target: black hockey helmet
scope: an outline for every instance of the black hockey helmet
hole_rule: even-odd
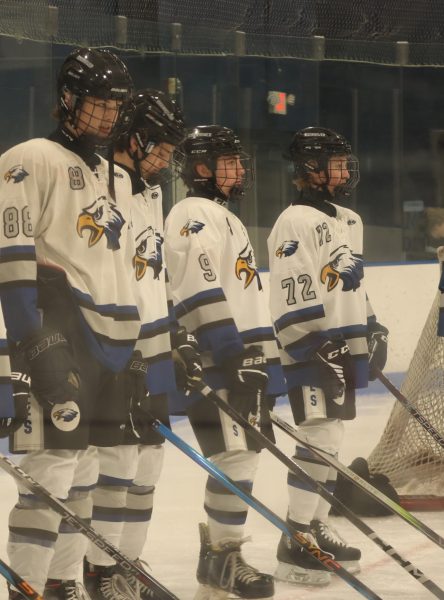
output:
[[[181,147],[185,157],[185,161],[181,176],[190,190],[215,197],[221,195],[221,191],[217,183],[217,161],[219,157],[239,156],[243,170],[242,181],[234,184],[227,198],[231,200],[244,196],[245,192],[253,183],[254,175],[250,156],[244,152],[240,140],[233,130],[219,125],[202,125],[194,127],[190,132]],[[203,177],[197,173],[195,166],[200,163],[204,163],[213,174],[208,177]]]
[[[287,151],[282,156],[294,163],[294,179],[307,180],[308,173],[319,173],[323,171],[329,176],[328,166],[330,158],[334,156],[347,157],[347,169],[350,176],[346,183],[336,186],[336,191],[349,195],[359,182],[359,164],[357,158],[353,156],[351,146],[344,136],[330,129],[319,127],[308,127],[295,132]]]
[[[186,130],[183,114],[179,106],[162,91],[153,89],[146,89],[136,93],[133,103],[134,109],[134,116],[127,133],[118,140],[116,146],[118,150],[127,151],[133,160],[138,173],[146,179],[150,185],[167,183],[181,171],[184,159],[183,153],[176,148],[185,140]],[[173,146],[173,153],[164,147],[151,154],[158,145],[163,143]],[[130,141],[133,137],[138,147],[136,151],[131,148]]]
[[[135,134],[140,148],[145,154],[149,154],[149,145],[165,142],[174,146],[180,145],[185,139],[186,135],[186,131],[183,113],[175,101],[162,91],[153,89],[146,89],[135,94],[134,103],[135,108],[134,117],[128,133]]]
[[[57,80],[57,90],[59,114],[62,120],[67,120],[76,127],[76,114],[85,96],[101,99],[113,99],[122,101],[122,105],[110,139],[114,139],[125,131],[129,125],[132,118],[132,106],[130,102],[133,91],[133,85],[131,77],[124,63],[113,53],[106,49],[78,48],[68,55],[61,68]],[[64,96],[67,91],[71,93],[73,98],[72,104],[68,107]]]

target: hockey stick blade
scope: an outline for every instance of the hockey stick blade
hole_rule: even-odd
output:
[[[150,590],[154,591],[160,600],[179,600],[174,594],[167,589],[153,577],[140,568],[117,548],[109,542],[97,532],[85,521],[34,479],[6,456],[0,453],[0,466],[24,486],[34,494],[40,496],[46,503],[51,508],[56,512],[74,529],[86,536],[90,541],[116,561],[123,570],[129,574],[133,575],[137,580],[141,582]]]
[[[417,568],[404,558],[390,545],[383,540],[363,521],[338,499],[334,496],[321,484],[312,478],[294,461],[285,455],[279,448],[238,413],[213,390],[203,383],[196,387],[201,394],[211,400],[222,410],[245,429],[248,434],[260,444],[267,449],[302,481],[326,500],[333,506],[365,535],[370,539],[407,572],[438,598],[444,599],[444,591]]]
[[[422,414],[418,410],[379,369],[375,368],[375,372],[378,378],[393,395],[404,407],[420,424],[433,438],[440,447],[444,449],[444,438]]]
[[[303,440],[295,428],[282,419],[273,412],[270,412],[270,417],[273,423],[295,440],[310,450],[314,455],[319,457],[327,464],[328,464],[382,505],[396,514],[427,537],[433,542],[444,549],[444,539],[434,531],[408,511],[373,486],[368,482],[340,462],[333,456]]]
[[[24,597],[28,599],[35,600],[43,600],[43,597],[38,594],[32,587],[31,585],[19,576],[16,572],[12,570],[10,566],[0,559],[0,573],[9,583],[12,586]]]
[[[324,552],[312,544],[300,533],[290,526],[282,519],[251,494],[238,487],[235,482],[226,475],[217,467],[158,420],[153,420],[151,426],[162,435],[204,469],[224,486],[235,494],[275,526],[288,537],[292,538],[295,542],[328,570],[336,574],[363,596],[372,600],[382,600],[379,596],[335,561],[331,554]]]

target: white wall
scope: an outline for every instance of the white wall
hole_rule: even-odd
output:
[[[367,291],[378,320],[389,329],[389,355],[386,367],[386,372],[393,372],[406,371],[436,294],[438,290],[440,272],[438,262],[434,264],[401,264],[390,266],[382,266],[366,267],[365,274]]]
[[[365,277],[367,292],[378,320],[389,329],[389,355],[385,371],[389,373],[406,371],[438,289],[439,277],[439,263],[430,264],[402,264],[383,266],[369,266],[365,268]],[[261,273],[261,280],[268,287],[268,273]]]

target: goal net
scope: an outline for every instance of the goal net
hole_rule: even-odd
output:
[[[400,403],[396,401],[381,438],[368,459],[370,471],[382,473],[388,477],[400,496],[405,507],[427,510],[444,508],[444,451],[421,425]],[[444,437],[444,338],[437,335],[437,330],[441,295],[439,291],[434,301],[407,372],[406,377],[401,387],[401,392],[418,410],[437,431]]]

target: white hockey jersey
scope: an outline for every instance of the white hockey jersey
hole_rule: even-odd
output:
[[[108,163],[100,158],[93,172],[78,154],[61,144],[47,139],[39,138],[19,144],[0,157],[0,208],[3,224],[0,234],[0,254],[2,262],[0,282],[4,314],[9,335],[15,340],[21,340],[40,327],[40,315],[37,308],[37,288],[36,283],[37,263],[59,270],[65,274],[92,352],[102,364],[115,371],[122,369],[129,358],[140,330],[135,288],[132,284],[130,256],[134,253],[134,240],[129,230],[130,220],[131,187],[128,175],[116,167],[115,177],[116,201],[111,198],[108,188]]]
[[[196,197],[187,197],[172,208],[166,220],[165,229],[165,251],[174,307],[178,321],[196,335],[201,350],[206,381],[217,390],[227,386],[223,371],[220,367],[224,360],[241,352],[244,348],[254,344],[261,345],[268,361],[269,379],[267,393],[274,396],[285,392],[277,345],[272,326],[270,315],[253,251],[246,229],[238,218],[224,206],[206,198]]]
[[[302,385],[321,387],[321,373],[316,362],[311,360],[312,353],[326,340],[342,334],[348,342],[355,365],[355,377],[356,387],[366,387],[368,383],[368,372],[367,321],[375,319],[364,289],[364,275],[362,251],[363,237],[363,225],[360,217],[350,209],[335,205],[337,217],[330,216],[310,205],[294,204],[284,210],[277,220],[268,239],[270,274],[270,308],[279,341],[282,348],[281,357],[289,389]]]
[[[170,335],[170,320],[166,286],[166,275],[162,249],[164,238],[164,232],[162,200],[162,191],[160,186],[148,187],[133,173],[129,172],[133,184],[132,227],[135,243],[135,248],[132,260],[133,275],[139,295],[139,309],[142,325],[136,347],[149,362],[146,382],[148,391],[152,394],[168,393],[176,390],[174,368],[172,357]]]

